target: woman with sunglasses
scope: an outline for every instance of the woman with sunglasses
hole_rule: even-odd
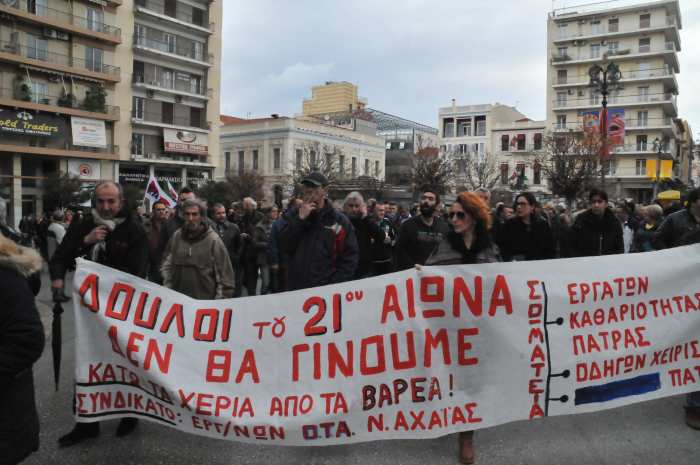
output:
[[[469,191],[458,194],[456,201],[450,207],[448,216],[450,227],[450,231],[436,247],[424,265],[472,264],[498,262],[500,258],[497,246],[491,241],[490,232],[492,219],[488,207],[478,195]],[[465,431],[458,434],[459,456],[460,463],[469,464],[474,463],[473,431]]]
[[[504,261],[525,261],[555,258],[555,250],[553,234],[547,221],[535,213],[537,202],[533,194],[529,192],[522,192],[516,196],[514,207],[515,217],[507,221],[500,230],[496,241],[501,251]]]

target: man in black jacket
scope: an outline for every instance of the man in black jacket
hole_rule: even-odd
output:
[[[320,173],[314,172],[302,179],[302,204],[285,212],[279,223],[280,228],[278,239],[279,250],[289,256],[287,290],[295,290],[352,280],[357,268],[359,256],[358,245],[353,226],[344,214],[335,210],[326,195],[328,179]]]
[[[212,229],[219,235],[227,249],[228,253],[233,269],[237,270],[239,266],[241,244],[240,231],[237,225],[228,221],[225,206],[217,202],[212,208],[213,220]]]
[[[593,188],[589,193],[589,200],[591,208],[579,214],[576,219],[571,231],[572,237],[571,244],[572,254],[577,257],[607,255],[624,253],[623,231],[620,223],[608,206],[608,196],[604,190]]]
[[[248,296],[252,296],[256,295],[259,268],[258,263],[258,255],[260,251],[255,244],[256,229],[265,218],[264,214],[257,210],[257,203],[253,198],[247,197],[242,200],[243,215],[238,225],[241,233],[241,248],[240,259],[243,272],[243,281]]]
[[[398,240],[396,246],[397,269],[402,270],[412,268],[417,264],[424,265],[427,259],[449,231],[449,225],[440,217],[436,216],[436,208],[440,200],[439,195],[434,188],[426,188],[421,189],[422,194],[419,206],[419,215],[412,217],[401,224],[398,235]]]
[[[368,214],[367,207],[362,196],[359,192],[352,192],[346,196],[344,204],[344,212],[352,222],[357,240],[359,251],[359,257],[358,266],[355,275],[355,279],[362,279],[371,275],[372,260],[372,244],[384,242],[384,235],[376,223]]]
[[[686,208],[671,214],[665,219],[659,227],[657,235],[654,242],[659,248],[667,248],[700,243],[700,188],[696,188],[688,194]],[[685,422],[691,428],[700,430],[700,391],[696,391],[688,394],[685,408]]]
[[[144,228],[131,216],[125,206],[121,186],[113,181],[101,181],[94,189],[94,209],[81,220],[74,219],[49,264],[49,268],[55,297],[63,288],[63,282],[66,273],[77,257],[85,257],[96,262],[139,277],[145,278],[147,274],[149,253],[148,244]],[[77,423],[73,430],[58,439],[61,447],[71,446],[89,438],[93,438],[99,435],[99,423]],[[117,431],[117,436],[124,436],[133,431],[137,424],[137,418],[122,418]]]

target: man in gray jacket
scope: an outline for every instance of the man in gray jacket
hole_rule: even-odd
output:
[[[204,203],[198,200],[186,200],[182,205],[184,223],[182,227],[174,233],[167,246],[161,271],[164,279],[163,283],[165,287],[176,290],[195,299],[206,300],[229,298],[233,297],[234,289],[234,275],[228,251],[220,237],[210,226],[206,220],[206,207]]]

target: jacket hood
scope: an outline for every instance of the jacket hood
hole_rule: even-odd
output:
[[[0,267],[14,271],[23,276],[27,277],[41,270],[42,266],[42,259],[38,252],[27,247],[20,246],[9,239],[0,235]]]

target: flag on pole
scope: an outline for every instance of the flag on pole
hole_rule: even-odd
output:
[[[170,182],[171,181],[167,180],[167,186],[169,197],[175,200],[176,202],[178,198],[178,194],[177,192]]]
[[[153,175],[151,175],[148,181],[147,186],[145,190],[144,198],[148,200],[151,205],[160,200],[166,203],[168,207],[173,208],[176,204],[161,187]]]

